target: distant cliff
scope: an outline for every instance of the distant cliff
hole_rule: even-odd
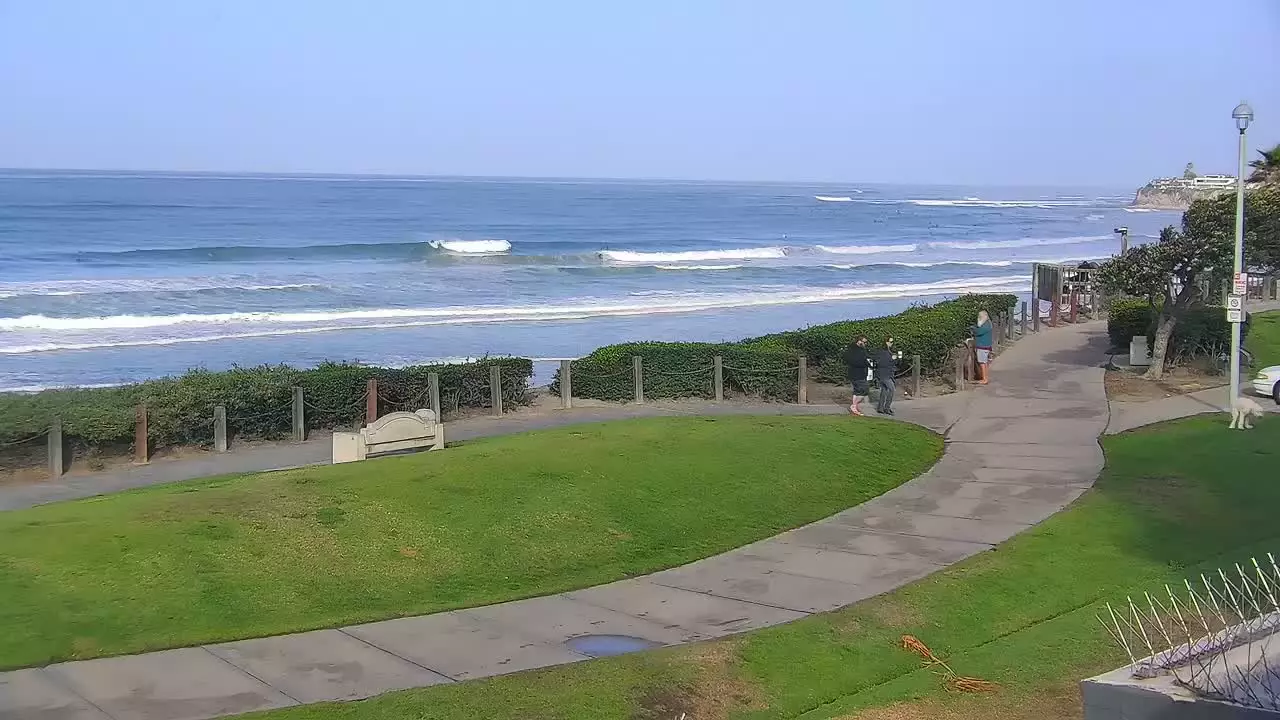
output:
[[[1171,210],[1187,210],[1193,201],[1212,196],[1225,190],[1218,189],[1202,189],[1159,187],[1149,184],[1138,190],[1132,203],[1132,207],[1137,208]]]

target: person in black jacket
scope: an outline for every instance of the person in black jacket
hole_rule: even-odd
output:
[[[886,339],[883,347],[876,351],[872,359],[874,367],[874,375],[879,387],[879,395],[876,410],[882,414],[893,415],[892,404],[896,390],[894,378],[896,371],[896,357],[893,338],[891,336]]]
[[[861,417],[860,404],[869,394],[869,376],[870,360],[867,348],[867,337],[859,336],[846,349],[844,356],[848,374],[848,378],[852,387],[852,400],[849,409],[850,413]]]

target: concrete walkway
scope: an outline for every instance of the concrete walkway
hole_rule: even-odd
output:
[[[1190,393],[1146,401],[1115,401],[1111,403],[1111,418],[1106,430],[1107,434],[1114,434],[1160,422],[1203,414],[1221,413],[1224,426],[1228,424],[1231,404],[1229,388],[1224,386]],[[1280,407],[1269,398],[1250,395],[1267,413],[1280,413]]]
[[[946,454],[930,471],[884,495],[824,520],[736,550],[681,567],[583,590],[486,607],[289,635],[120,657],[67,663],[0,674],[0,717],[4,720],[192,720],[305,703],[361,698],[397,689],[448,683],[585,660],[619,651],[694,642],[778,624],[845,606],[893,589],[989,548],[1060,510],[1090,487],[1104,463],[1097,439],[1107,425],[1108,412],[1099,363],[1105,344],[1104,325],[1092,323],[1048,331],[1019,342],[996,359],[993,385],[953,397],[942,411],[922,403],[899,413],[936,427],[948,426]]]

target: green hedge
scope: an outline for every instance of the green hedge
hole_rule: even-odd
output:
[[[1230,346],[1231,328],[1225,317],[1225,311],[1222,307],[1198,306],[1189,309],[1176,324],[1166,358],[1171,361],[1181,357],[1193,357],[1219,353]],[[1144,300],[1128,299],[1117,299],[1108,304],[1108,334],[1113,348],[1126,352],[1133,337],[1140,335],[1154,337],[1159,313]],[[1242,328],[1242,336],[1247,335],[1248,325],[1247,321]]]
[[[796,353],[788,349],[742,343],[727,344],[639,342],[605,346],[573,362],[573,395],[577,397],[614,401],[632,401],[635,397],[633,357],[641,357],[645,398],[710,398],[714,397],[713,376],[714,356],[722,355],[725,393],[742,394],[773,400],[796,398],[798,378]],[[558,370],[551,387],[553,393],[559,393],[560,374]]]
[[[789,400],[796,397],[798,377],[794,369],[799,356],[805,356],[815,378],[843,384],[847,376],[842,354],[858,334],[865,334],[875,345],[891,334],[898,348],[908,355],[921,354],[922,370],[930,374],[945,369],[952,347],[966,338],[979,310],[985,309],[993,315],[1011,310],[1017,300],[1013,294],[969,295],[928,306],[914,306],[896,315],[822,325],[731,343],[630,343],[602,347],[573,364],[573,390],[575,397],[625,402],[634,399],[633,356],[643,358],[645,398],[713,397],[712,368],[714,355],[723,356],[725,393],[742,394],[769,400]],[[559,372],[552,387],[558,393]]]
[[[363,420],[367,379],[378,378],[381,412],[428,407],[428,373],[439,373],[441,404],[445,414],[465,408],[482,408],[490,405],[489,375],[492,364],[502,367],[504,407],[526,404],[533,363],[526,358],[493,358],[470,363],[414,366],[392,369],[330,362],[305,371],[285,366],[237,368],[221,372],[195,370],[178,377],[159,379],[116,388],[49,390],[33,394],[0,394],[0,445],[42,433],[56,417],[62,419],[64,436],[75,446],[95,448],[130,445],[134,435],[136,406],[147,405],[149,438],[153,447],[211,443],[213,407],[220,405],[226,407],[229,434],[242,439],[272,439],[288,436],[291,426],[292,387],[303,387],[307,426],[312,429],[354,426]]]
[[[876,346],[891,334],[895,339],[895,346],[906,355],[920,354],[923,372],[940,373],[946,366],[952,347],[969,336],[968,328],[974,324],[978,310],[986,310],[993,315],[1010,311],[1016,303],[1016,296],[1009,294],[972,294],[930,305],[913,306],[895,315],[834,323],[765,336],[749,342],[763,342],[791,348],[798,354],[807,355],[809,364],[817,369],[816,378],[832,382],[844,382],[847,374],[843,359],[844,350],[856,335],[867,335],[871,345]]]

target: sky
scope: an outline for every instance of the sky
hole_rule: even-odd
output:
[[[1256,110],[1250,147],[1280,143],[1280,0],[1047,1],[1007,0],[650,0],[626,3],[579,0],[128,0],[0,0],[0,167],[213,171],[1040,185],[1136,185],[1194,162],[1199,171],[1234,173],[1237,138],[1230,111],[1243,98]]]

